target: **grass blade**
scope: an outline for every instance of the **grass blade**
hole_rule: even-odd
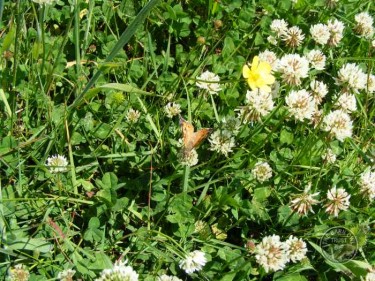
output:
[[[151,0],[138,14],[136,18],[133,21],[127,28],[121,36],[117,43],[114,47],[111,52],[106,59],[105,62],[108,62],[112,60],[123,47],[126,43],[127,44],[134,34],[139,26],[141,25],[147,15],[152,9],[160,0]],[[94,84],[98,79],[102,73],[101,69],[99,69],[90,80],[84,89],[81,93],[75,100],[69,108],[72,109],[79,105],[82,101],[85,94]]]

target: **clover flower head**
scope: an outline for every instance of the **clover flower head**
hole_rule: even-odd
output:
[[[274,271],[283,270],[288,261],[287,245],[280,241],[280,236],[276,235],[271,235],[273,236],[268,236],[264,237],[260,243],[255,247],[255,258],[257,263],[263,267],[266,272]]]
[[[343,211],[348,209],[350,204],[349,200],[351,196],[342,188],[338,188],[338,190],[334,185],[327,193],[327,204],[325,205],[327,213],[336,217],[337,217],[339,213],[341,210]]]
[[[257,162],[252,170],[252,173],[257,180],[261,183],[262,183],[268,180],[272,177],[272,169],[268,163],[266,162]]]
[[[138,110],[134,110],[132,107],[130,110],[129,108],[126,118],[130,123],[137,123],[141,115],[141,114]]]
[[[66,269],[64,270],[60,272],[59,271],[57,278],[61,281],[73,281],[73,276],[75,275],[76,271],[71,269]]]
[[[306,56],[308,60],[311,65],[311,67],[317,70],[323,70],[325,67],[326,60],[326,56],[319,50],[311,50]]]
[[[342,141],[346,138],[350,138],[352,135],[352,130],[353,128],[352,121],[347,113],[341,110],[334,110],[336,111],[331,111],[328,115],[324,116],[323,121],[323,129],[328,132],[340,141]]]
[[[315,42],[321,45],[326,45],[331,35],[329,29],[327,25],[319,23],[310,27],[310,33],[312,37]]]
[[[235,141],[230,131],[223,129],[225,130],[217,130],[210,135],[209,140],[209,141],[211,145],[210,150],[215,151],[216,151],[225,155],[226,157],[230,153],[235,145]]]
[[[301,79],[308,76],[309,66],[309,62],[306,58],[301,56],[297,54],[287,54],[282,57],[279,62],[278,66],[277,71],[281,73],[281,78],[282,76],[283,81],[289,85],[297,85],[297,86],[301,84]]]
[[[315,102],[313,98],[308,91],[304,90],[302,90],[296,91],[292,90],[285,99],[289,111],[294,118],[300,121],[302,121],[305,119],[310,120],[312,117],[314,113],[315,109]]]
[[[305,258],[306,256],[307,251],[306,244],[302,239],[295,237],[291,236],[285,242],[285,243],[287,247],[287,257],[294,263],[301,260]]]
[[[286,45],[290,47],[295,48],[301,45],[302,41],[304,40],[305,36],[300,28],[296,26],[294,26],[289,28],[288,28],[285,33],[281,35],[282,40],[286,43]]]
[[[314,213],[312,206],[320,202],[313,197],[317,196],[320,192],[314,193],[310,193],[311,187],[311,183],[309,183],[305,188],[303,193],[299,194],[293,196],[291,201],[290,202],[290,207],[297,213],[301,215],[307,215],[308,211]]]
[[[9,270],[7,280],[12,281],[25,281],[29,280],[30,274],[25,265],[21,264],[18,264]]]
[[[196,271],[200,271],[203,268],[207,261],[204,252],[197,250],[194,251],[189,253],[188,253],[183,260],[181,260],[179,264],[180,268],[184,270],[187,274],[190,274]]]
[[[360,192],[368,197],[368,199],[372,202],[375,198],[375,172],[372,172],[369,168],[367,171],[363,172],[360,176],[359,184],[360,186]]]
[[[112,281],[116,280],[133,281],[138,281],[138,275],[133,269],[131,266],[126,266],[127,261],[122,262],[120,261],[116,261],[112,269],[106,269],[102,271],[99,278],[95,279],[95,281]]]
[[[210,94],[216,94],[221,90],[220,83],[219,85],[220,80],[219,76],[209,71],[204,71],[201,75],[197,77],[197,81],[196,84],[199,88],[207,90]]]
[[[181,112],[181,108],[180,104],[172,102],[169,102],[164,108],[165,113],[168,118],[173,118],[175,116],[179,115]]]
[[[198,158],[198,154],[196,150],[197,149],[192,149],[192,150],[184,152],[183,158],[182,160],[182,164],[190,167],[194,166],[198,163],[199,159]]]
[[[65,156],[57,154],[50,157],[48,157],[47,162],[47,164],[46,164],[49,169],[51,173],[57,173],[66,172],[67,170],[68,162]]]

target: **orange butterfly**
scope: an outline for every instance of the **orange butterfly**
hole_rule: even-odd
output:
[[[208,128],[204,128],[194,132],[194,128],[192,124],[187,121],[180,116],[180,124],[182,129],[183,137],[183,142],[184,154],[188,153],[196,147],[205,139],[206,139],[212,130],[212,129]]]

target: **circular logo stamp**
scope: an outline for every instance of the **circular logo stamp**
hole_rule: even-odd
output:
[[[322,248],[324,257],[333,262],[339,263],[343,263],[348,261],[352,259],[356,255],[358,248],[358,242],[356,238],[352,232],[348,229],[344,227],[332,227],[326,231],[320,241],[320,247]]]

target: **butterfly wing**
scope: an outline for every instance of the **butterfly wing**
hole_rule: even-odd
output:
[[[190,150],[194,147],[191,146],[191,139],[193,138],[194,134],[194,129],[193,125],[181,117],[180,118],[180,124],[182,129],[183,141],[183,145],[185,150]]]
[[[192,124],[180,117],[180,124],[182,128],[183,138],[184,152],[189,152],[200,144],[208,136],[212,129],[206,128],[201,129],[196,132],[194,132],[194,128]]]
[[[192,139],[191,138],[192,147],[194,148],[200,145],[208,136],[211,132],[212,130],[209,128],[203,128],[194,133]]]

